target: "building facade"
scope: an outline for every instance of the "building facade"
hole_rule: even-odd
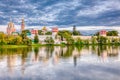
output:
[[[13,22],[9,22],[8,25],[7,30],[7,34],[10,35],[14,32],[16,31],[15,27]]]
[[[24,19],[23,17],[21,24],[21,33],[24,29],[25,31],[25,24]]]

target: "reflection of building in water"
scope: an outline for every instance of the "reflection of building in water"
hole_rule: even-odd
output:
[[[26,53],[22,53],[21,60],[21,68],[22,74],[24,74],[25,68],[25,64],[27,56],[27,54]]]
[[[17,56],[15,55],[8,55],[7,59],[7,63],[8,69],[10,73],[13,72],[13,68],[15,67],[17,59]]]
[[[118,47],[110,46],[112,47],[109,47],[107,51],[108,51],[108,56],[109,56],[113,57],[118,56],[119,51]]]
[[[40,50],[36,51],[34,48],[34,51],[31,55],[31,61],[33,62],[37,62],[41,61],[42,62],[46,65],[47,64],[48,65],[49,64],[53,64],[54,65],[58,63],[59,61],[60,56],[64,55],[65,52],[66,54],[67,48],[68,47],[64,47],[64,48],[59,46],[57,47],[53,47],[49,46],[51,47],[42,47],[38,49]],[[37,55],[36,53],[37,51]]]
[[[80,55],[79,51],[75,48],[72,54],[74,63],[74,66],[77,66],[77,59]]]
[[[34,53],[31,54],[31,56],[32,62],[36,62],[43,61],[45,64],[48,60],[47,54],[48,54],[50,53],[47,53],[46,48],[47,47],[40,47],[42,48],[34,49]],[[39,49],[40,49],[40,50],[39,51]]]
[[[60,52],[60,47],[55,47],[53,53],[53,64],[57,64],[59,61],[60,54],[59,50]]]
[[[104,50],[101,54],[102,61],[104,62],[105,60],[105,62],[108,61],[108,55],[106,50]]]

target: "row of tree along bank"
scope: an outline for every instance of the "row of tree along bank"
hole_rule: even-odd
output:
[[[110,44],[120,45],[120,38],[118,36],[118,32],[116,31],[110,31],[106,32],[110,35],[108,36],[100,36],[98,32],[97,31],[97,35],[95,34],[97,36],[91,36],[91,38],[89,39],[83,39],[79,37],[81,35],[78,35],[78,38],[76,38],[72,37],[77,35],[74,35],[68,31],[59,31],[58,33],[59,37],[60,35],[62,40],[65,39],[66,41],[67,42],[62,44],[68,44],[83,45],[99,45],[97,44],[102,45],[112,45]]]
[[[108,36],[101,36],[100,37],[99,33],[96,33],[95,36],[92,36],[91,39],[85,39],[87,40],[77,37],[79,38],[75,38],[72,36],[81,36],[81,33],[74,28],[73,27],[73,31],[72,32],[67,30],[65,30],[59,31],[57,35],[56,34],[56,38],[58,36],[61,38],[59,39],[61,43],[60,45],[63,44],[68,45],[72,45],[70,44],[75,45],[99,45],[97,44],[102,45],[109,45],[111,44],[120,45],[120,38],[118,36],[118,32],[116,31],[108,31],[107,34]],[[0,32],[0,45],[32,45],[32,41],[34,44],[41,44],[37,34],[34,36],[34,40],[31,40],[31,39],[27,37],[27,32],[28,34],[29,30],[25,30],[20,33],[21,34],[15,35],[9,35],[5,34],[2,32]],[[52,44],[52,45],[54,44],[55,46],[53,38],[51,36],[50,38],[48,37],[43,41],[47,44]],[[48,32],[50,33],[46,33],[49,35],[51,35],[51,32]],[[115,36],[116,36],[116,38],[111,38]],[[109,36],[111,36],[109,39],[108,35]]]

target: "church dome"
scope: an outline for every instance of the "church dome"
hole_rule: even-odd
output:
[[[13,28],[14,27],[14,23],[13,22],[9,22],[8,25],[9,28]]]
[[[41,29],[44,31],[47,31],[47,28],[45,26]]]

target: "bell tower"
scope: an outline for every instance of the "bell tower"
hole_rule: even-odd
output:
[[[22,18],[21,27],[21,32],[25,29],[25,25],[24,18]]]

